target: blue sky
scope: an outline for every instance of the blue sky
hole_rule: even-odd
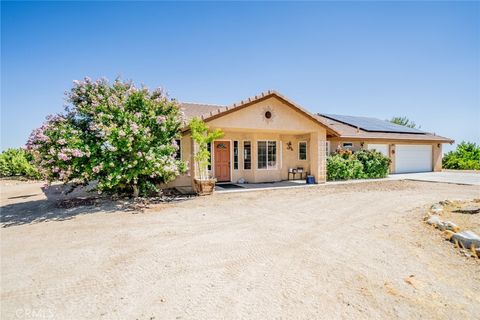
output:
[[[153,87],[165,87],[171,95],[182,101],[230,104],[268,89],[276,89],[309,110],[316,112],[371,116],[386,119],[396,115],[406,116],[421,125],[423,129],[455,139],[480,142],[480,4],[476,2],[279,2],[195,3],[181,2],[1,2],[1,149],[23,145],[32,129],[39,126],[47,114],[63,111],[64,92],[70,88],[73,80],[89,76],[93,78],[104,76],[112,80],[117,76]]]

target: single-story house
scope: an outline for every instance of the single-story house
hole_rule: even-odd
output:
[[[300,167],[303,172],[314,176],[317,183],[326,182],[326,156],[338,148],[355,150],[364,149],[376,149],[392,159],[390,173],[441,171],[442,143],[453,143],[451,139],[372,118],[319,114],[312,113],[275,91],[268,91],[230,106],[184,103],[179,104],[187,121],[194,117],[200,117],[211,128],[220,128],[225,136],[211,144],[211,159],[210,174],[220,182],[236,182],[242,179],[249,183],[271,182],[291,179],[289,172]],[[189,162],[189,174],[178,177],[170,186],[191,186],[193,177],[197,169],[193,158],[195,147],[187,126],[183,131],[183,137],[178,142],[180,146],[179,156],[184,160]]]

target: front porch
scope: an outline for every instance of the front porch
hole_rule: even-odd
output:
[[[212,177],[216,178],[219,184],[226,183],[234,185],[238,184],[241,189],[245,184],[254,185],[265,183],[269,184],[273,182],[281,183],[287,186],[296,186],[300,183],[287,180],[301,180],[303,185],[307,175],[313,175],[316,183],[325,183],[326,173],[325,163],[327,143],[322,135],[318,132],[257,131],[245,132],[230,130],[223,128],[224,136],[210,144],[211,162],[209,172]]]
[[[286,189],[299,188],[312,187],[316,184],[307,184],[305,180],[288,180],[286,181],[271,182],[257,183],[246,183],[242,184],[236,183],[220,183],[216,184],[215,188],[215,192],[221,193],[244,192],[266,190]]]

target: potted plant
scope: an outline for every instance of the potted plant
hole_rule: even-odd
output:
[[[193,118],[190,122],[189,126],[190,128],[192,139],[196,145],[197,149],[194,155],[194,160],[196,164],[196,169],[194,174],[193,185],[194,191],[199,195],[208,195],[213,193],[216,180],[209,175],[208,168],[210,164],[210,153],[208,149],[208,144],[223,136],[223,133],[220,129],[210,130],[209,129],[205,122],[197,118]]]

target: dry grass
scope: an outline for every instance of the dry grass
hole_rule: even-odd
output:
[[[457,201],[459,200],[451,201],[446,205],[444,205],[444,209],[440,215],[444,221],[451,221],[458,225],[461,230],[470,230],[480,235],[480,213],[474,214],[463,213],[456,211],[467,206],[480,206],[480,199],[475,199],[470,201]]]

